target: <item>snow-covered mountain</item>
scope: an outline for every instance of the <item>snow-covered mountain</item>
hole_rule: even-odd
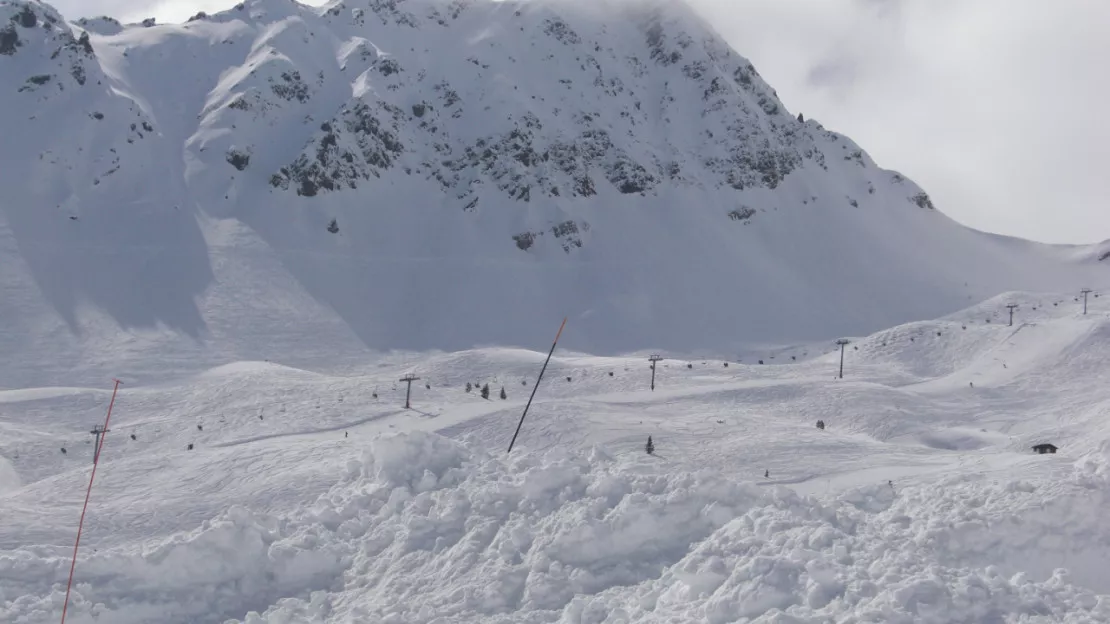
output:
[[[857,144],[788,109],[753,67],[682,3],[654,1],[360,0],[313,8],[287,0],[255,0],[178,25],[121,24],[106,17],[69,23],[54,8],[36,1],[0,0],[0,186],[0,319],[0,350],[27,363],[27,376],[0,384],[59,382],[123,371],[154,350],[163,353],[170,372],[246,357],[296,359],[296,345],[309,333],[333,363],[369,349],[458,349],[485,344],[541,346],[564,315],[571,318],[565,346],[600,353],[652,348],[726,351],[748,344],[831,338],[947,313],[1007,289],[1060,290],[1107,281],[1110,247],[1052,247],[970,231],[944,216],[917,185],[898,173],[879,168]],[[107,342],[125,349],[100,356]]]

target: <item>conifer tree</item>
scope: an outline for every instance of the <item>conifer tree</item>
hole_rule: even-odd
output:
[[[651,435],[649,436],[647,442],[645,446],[646,454],[652,455],[654,451],[654,446]]]

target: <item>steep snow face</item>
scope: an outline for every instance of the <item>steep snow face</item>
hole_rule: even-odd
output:
[[[107,340],[141,352],[158,349],[187,369],[235,358],[290,357],[305,332],[340,357],[370,349],[458,349],[484,344],[535,345],[565,315],[572,319],[565,345],[600,353],[650,348],[727,350],[747,344],[829,338],[945,313],[1007,289],[1061,289],[1104,280],[1107,265],[1092,248],[1050,248],[971,232],[939,214],[924,191],[898,173],[882,170],[853,142],[789,111],[751,65],[681,3],[643,2],[376,0],[314,8],[283,0],[255,0],[181,25],[121,24],[103,17],[68,26],[54,10],[38,2],[0,0],[0,97],[8,146],[0,172],[5,194],[0,229],[0,313],[14,325],[0,346],[34,364],[36,382],[83,370],[105,374],[93,351]],[[62,353],[66,370],[49,368]]]

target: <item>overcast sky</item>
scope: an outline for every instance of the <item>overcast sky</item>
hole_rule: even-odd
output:
[[[1110,81],[1110,0],[692,0],[737,51],[751,60],[789,108],[855,139],[883,167],[900,171],[928,190],[938,208],[957,220],[980,229],[1051,242],[1093,242],[1110,239]],[[213,11],[232,6],[236,0],[52,0],[67,18],[106,14],[131,22],[151,15],[162,21],[181,21],[200,10]]]

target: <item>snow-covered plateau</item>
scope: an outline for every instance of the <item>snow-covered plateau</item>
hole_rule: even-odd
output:
[[[93,456],[92,428],[104,422],[114,377],[122,380],[92,488],[66,619],[71,624],[625,624],[1110,623],[1110,391],[1104,372],[1110,362],[1110,245],[1053,246],[976,232],[951,221],[908,177],[879,167],[857,144],[784,105],[755,69],[683,3],[652,0],[350,0],[313,8],[287,0],[253,0],[179,24],[67,18],[38,0],[0,1],[0,623],[59,622]],[[533,388],[557,327],[568,319],[542,384]],[[513,451],[505,452],[532,390],[536,395]],[[652,390],[648,354],[661,354]]]
[[[123,387],[116,400],[84,531],[67,622],[137,623],[238,622],[541,623],[1110,622],[1110,523],[1109,390],[1103,380],[1110,358],[1110,312],[1099,296],[1086,317],[1074,297],[1012,293],[939,320],[908,324],[856,339],[845,350],[844,378],[838,378],[840,351],[830,343],[803,344],[726,361],[671,358],[659,363],[653,392],[646,358],[589,356],[556,351],[511,455],[505,451],[546,353],[503,348],[439,354],[383,356],[341,376],[261,362],[239,362],[171,382]],[[54,623],[60,614],[76,526],[92,461],[91,426],[102,420],[111,390],[81,387],[37,387],[0,392],[0,621],[22,624]],[[399,377],[415,372],[410,410]],[[1060,447],[1056,454],[1034,455],[1032,445],[1048,442]],[[1021,305],[1009,327],[1007,303]]]

